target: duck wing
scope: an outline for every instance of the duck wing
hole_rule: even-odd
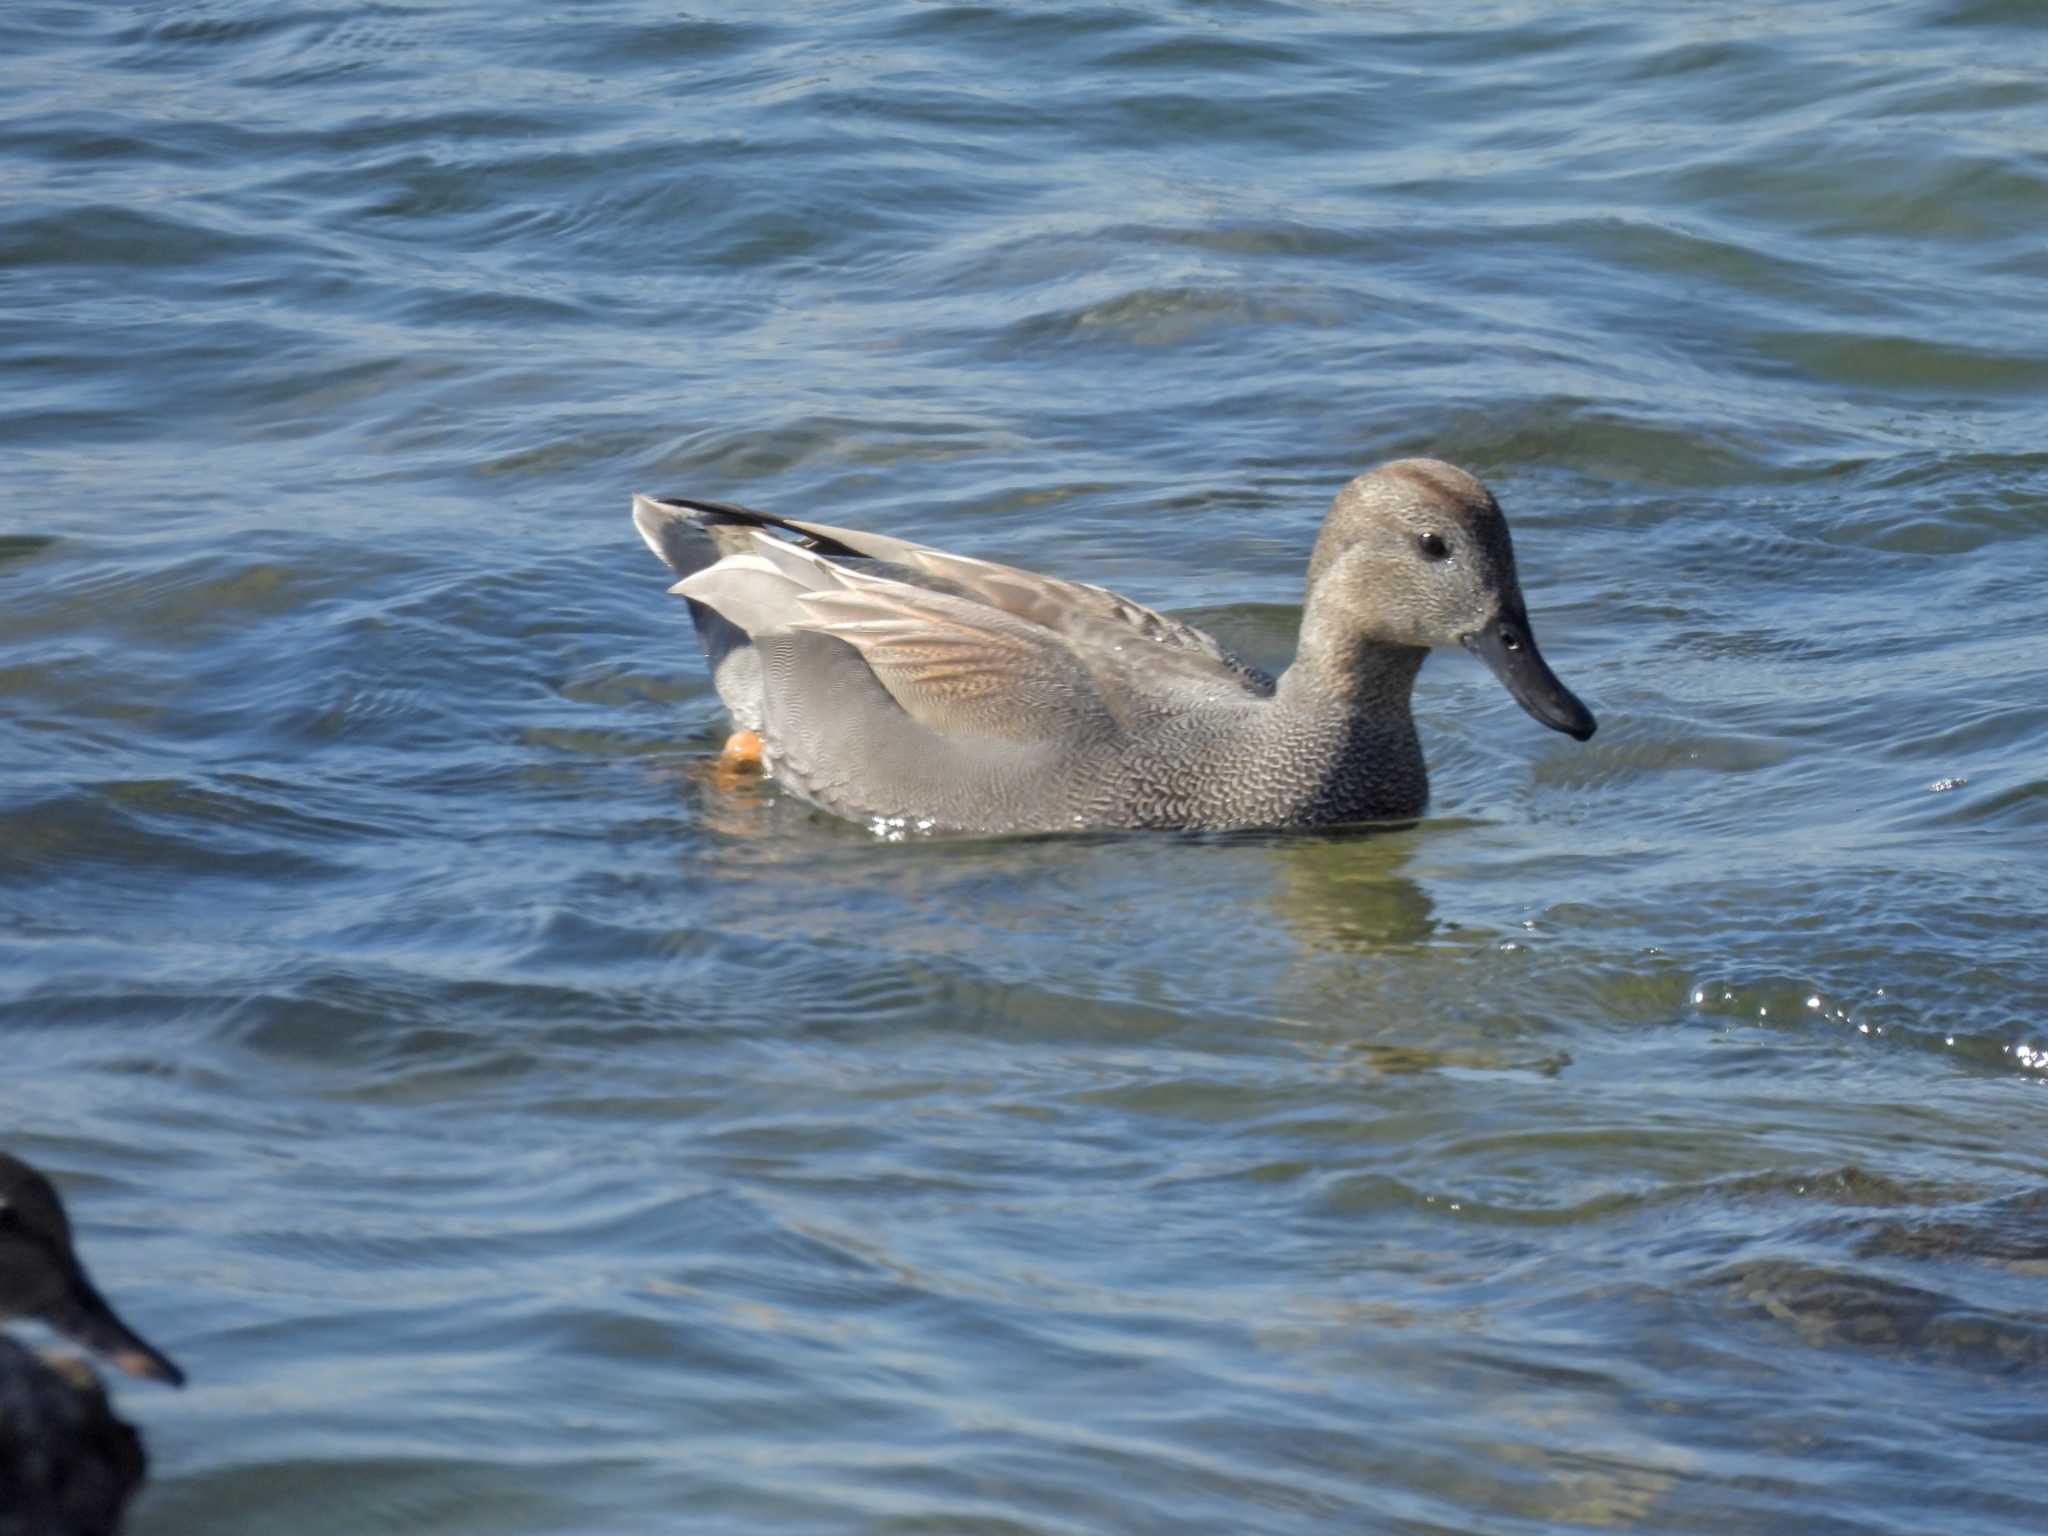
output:
[[[878,576],[755,529],[752,546],[702,567],[673,588],[742,640],[752,674],[766,766],[791,791],[841,816],[915,819],[920,825],[1026,829],[1064,823],[1063,769],[1077,757],[1120,750],[1128,727],[1065,637],[974,599]]]
[[[1136,711],[1151,705],[1173,707],[1214,698],[1271,696],[1273,677],[1238,658],[1212,636],[1102,586],[1055,577],[867,531],[777,516],[733,504],[685,497],[636,498],[636,521],[651,547],[682,576],[701,568],[712,546],[721,554],[755,550],[747,535],[772,533],[837,565],[973,601],[1067,639],[1077,659]]]
[[[750,547],[717,560],[673,588],[739,629],[758,649],[775,636],[830,640],[852,650],[898,711],[934,734],[1018,742],[1101,737],[1120,728],[1096,678],[1064,637],[983,602],[864,571],[756,530]],[[834,713],[826,700],[805,698],[819,687],[795,661],[799,653],[817,657],[816,647],[783,648],[786,664],[764,671],[772,737],[776,717],[826,719]]]

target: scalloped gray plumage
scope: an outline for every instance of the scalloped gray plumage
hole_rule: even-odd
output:
[[[1096,828],[1299,828],[1416,818],[1427,804],[1428,778],[1409,703],[1414,679],[1429,649],[1457,643],[1476,651],[1535,719],[1584,741],[1595,719],[1545,665],[1528,626],[1506,522],[1492,494],[1472,476],[1436,460],[1399,460],[1357,477],[1336,494],[1311,555],[1298,655],[1276,680],[1235,657],[1210,635],[1099,586],[1038,574],[880,535],[687,497],[635,497],[635,526],[680,580],[721,696],[739,727],[760,733],[767,770],[793,793],[839,816],[924,829],[1014,833]]]

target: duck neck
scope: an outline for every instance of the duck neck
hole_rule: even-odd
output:
[[[1353,714],[1380,721],[1409,721],[1413,683],[1428,653],[1427,649],[1352,639],[1345,643],[1330,643],[1305,625],[1297,657],[1278,681],[1278,696],[1292,708],[1340,714]]]
[[[1410,818],[1421,814],[1428,797],[1427,773],[1410,706],[1413,682],[1427,654],[1425,649],[1357,641],[1333,648],[1316,644],[1314,635],[1305,627],[1301,652],[1278,681],[1275,700],[1286,722],[1282,732],[1293,739],[1292,759],[1297,772],[1306,767],[1315,784],[1299,814],[1307,824]]]

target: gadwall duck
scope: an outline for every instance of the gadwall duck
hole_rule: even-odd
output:
[[[1045,576],[888,537],[686,497],[635,497],[635,523],[647,543],[680,579],[668,590],[686,596],[719,693],[737,725],[726,759],[755,758],[783,786],[822,809],[883,828],[1014,833],[1096,828],[1279,829],[1417,818],[1429,786],[1409,703],[1414,679],[1430,649],[1459,643],[1479,655],[1538,722],[1583,741],[1595,732],[1594,716],[1552,673],[1536,647],[1516,576],[1508,527],[1492,494],[1472,476],[1436,460],[1400,460],[1355,478],[1335,496],[1310,559],[1297,657],[1277,680],[1236,658],[1211,636],[1098,586]]]
[[[118,1530],[125,1505],[145,1474],[146,1459],[136,1430],[115,1415],[97,1378],[81,1361],[40,1356],[0,1334],[0,1532],[33,1532],[37,1536],[109,1536]],[[16,1317],[36,1320],[130,1372],[182,1386],[183,1372],[124,1323],[91,1283],[74,1251],[69,1222],[58,1194],[43,1175],[18,1159],[0,1152],[0,1323]]]

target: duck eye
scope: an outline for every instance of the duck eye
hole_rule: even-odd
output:
[[[1447,541],[1440,535],[1434,532],[1421,534],[1418,541],[1422,553],[1428,560],[1439,561],[1449,558],[1450,550]]]

